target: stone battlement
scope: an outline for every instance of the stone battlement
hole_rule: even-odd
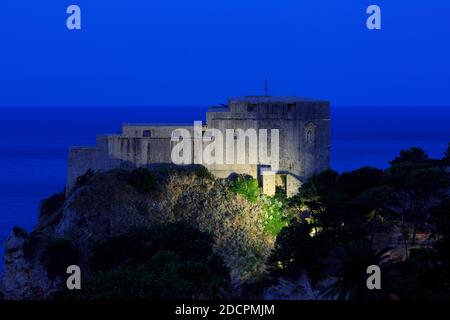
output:
[[[246,174],[258,179],[263,187],[264,193],[273,194],[276,186],[284,189],[289,196],[296,194],[302,183],[312,175],[328,169],[330,162],[330,102],[293,97],[276,97],[254,96],[252,97],[230,98],[228,104],[210,108],[206,115],[207,121],[202,127],[204,133],[209,129],[219,130],[225,136],[227,130],[277,129],[279,133],[279,167],[273,174],[266,174],[271,164],[259,162],[255,164],[215,164],[205,166],[217,177],[224,178],[234,174]],[[124,124],[122,126],[122,134],[98,135],[96,147],[74,147],[69,150],[67,188],[69,192],[78,177],[90,169],[96,171],[104,171],[116,168],[126,168],[149,167],[162,164],[173,164],[171,157],[172,149],[177,142],[171,138],[175,129],[185,129],[194,137],[194,124],[154,124],[150,123]],[[251,142],[249,139],[244,142],[246,156]],[[205,139],[201,142],[205,148],[211,140]]]

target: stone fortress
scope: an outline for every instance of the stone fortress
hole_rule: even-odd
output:
[[[249,96],[240,98],[230,98],[228,104],[210,108],[206,114],[206,123],[202,127],[203,133],[208,129],[219,129],[225,136],[228,129],[256,129],[279,130],[279,161],[278,170],[274,171],[268,163],[247,164],[218,164],[204,165],[211,173],[220,178],[225,178],[235,174],[244,174],[257,178],[265,194],[273,195],[277,187],[285,191],[288,196],[296,195],[300,186],[312,175],[328,169],[330,164],[330,102],[291,97]],[[72,147],[69,151],[67,191],[73,187],[78,177],[84,174],[90,169],[94,171],[103,171],[119,168],[131,169],[141,167],[153,168],[162,165],[173,165],[171,154],[176,141],[172,141],[172,133],[178,129],[185,129],[192,133],[192,144],[195,138],[193,124],[123,124],[122,133],[97,136],[95,147]],[[246,151],[251,140],[246,138]]]

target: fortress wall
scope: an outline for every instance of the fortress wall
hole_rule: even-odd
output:
[[[252,165],[246,164],[248,165],[210,165],[206,166],[210,172],[216,176],[218,178],[227,178],[231,176],[229,175],[235,174],[248,175],[257,178],[258,174],[258,166],[256,165]]]
[[[280,136],[279,165],[278,174],[286,174],[286,187],[288,195],[295,194],[302,183],[312,175],[328,169],[330,164],[330,107],[328,102],[322,101],[305,101],[292,98],[282,98],[281,103],[278,98],[262,97],[255,97],[236,101],[230,100],[228,108],[213,108],[206,114],[208,129],[219,129],[224,135],[224,155],[226,155],[226,129],[257,129],[268,129],[268,147],[270,156],[270,129],[279,129]],[[88,169],[97,170],[107,170],[118,167],[131,168],[164,164],[173,164],[171,157],[172,149],[178,142],[171,142],[172,132],[177,129],[187,129],[193,138],[194,124],[172,124],[168,125],[154,124],[123,124],[123,134],[115,135],[98,136],[96,148],[71,148],[69,154],[68,186],[72,186],[78,176],[84,174]],[[257,172],[271,163],[248,164],[250,142],[246,138],[246,158],[247,164],[237,164],[237,141],[233,138],[235,156],[232,165],[223,164],[207,166],[210,171],[218,177],[224,178],[236,173],[250,175],[262,182],[261,172]],[[194,148],[192,154],[191,163],[194,163]],[[191,146],[195,143],[192,137]],[[204,147],[210,143],[203,143]]]
[[[171,138],[173,131],[177,129],[187,129],[192,135],[193,129],[193,123],[191,124],[176,124],[166,125],[160,124],[162,125],[154,124],[123,124],[122,128],[123,136],[130,137],[144,137],[144,131],[150,131],[152,138]]]
[[[177,143],[171,141],[171,138],[143,138],[129,137],[117,135],[97,136],[97,147],[73,147],[69,149],[68,166],[67,189],[70,190],[74,185],[78,177],[84,174],[90,169],[94,171],[105,171],[117,168],[133,169],[139,167],[145,167],[153,164],[162,165],[172,165],[171,153],[173,146]]]
[[[305,157],[305,178],[309,178],[312,174],[317,174],[325,170],[329,169],[330,165],[330,108],[329,103],[324,103],[320,104],[315,104],[305,110],[306,115],[308,115],[304,124],[305,129],[303,135],[304,144],[303,142]],[[308,129],[310,129],[313,128],[313,141],[311,142],[306,141]]]
[[[287,192],[290,196],[297,193],[299,186],[312,175],[328,169],[330,164],[330,118],[329,103],[325,101],[312,101],[273,103],[258,103],[258,98],[254,101],[241,103],[230,101],[228,113],[225,109],[220,112],[207,112],[207,119],[208,127],[220,129],[223,133],[227,129],[269,129],[279,129],[280,147],[279,152],[280,160],[278,173],[288,174],[286,182]],[[308,141],[307,132],[312,127],[312,140]],[[253,170],[252,176],[259,177],[260,172]],[[230,170],[236,170],[236,168],[229,167]],[[253,108],[248,108],[250,103]],[[267,144],[270,146],[270,139]],[[248,148],[248,141],[246,147]]]
[[[109,156],[120,161],[129,163],[137,167],[144,166],[151,164],[172,164],[171,154],[173,148],[178,142],[171,142],[171,138],[159,138],[155,137],[149,138],[121,137],[113,137],[109,139],[109,145],[108,152]],[[193,162],[193,153],[191,158]]]
[[[304,174],[300,159],[301,159],[300,147],[303,142],[301,132],[303,127],[303,123],[297,119],[289,119],[280,124],[280,172],[285,173],[289,173],[293,174],[298,177],[303,177]]]
[[[315,153],[316,168],[315,173],[317,174],[330,168],[331,164],[330,151],[330,120],[328,119],[326,120],[320,120],[317,125],[318,130],[317,132]]]
[[[289,173],[286,177],[286,193],[287,197],[291,197],[296,195],[298,193],[299,189],[302,185],[302,182],[296,177],[290,174]]]
[[[207,122],[209,128],[217,128],[223,132],[227,129],[235,129],[240,128],[245,130],[250,128],[263,129],[279,129],[280,137],[280,172],[289,172],[295,175],[299,179],[303,180],[317,171],[321,171],[329,167],[329,106],[328,102],[308,102],[284,103],[255,103],[253,110],[249,111],[249,103],[230,103],[229,112],[207,112]],[[305,146],[305,132],[306,126],[312,122],[315,126],[315,135],[314,148]]]
[[[113,169],[119,167],[119,162],[115,161],[115,160],[108,157],[104,150],[94,147],[90,148],[82,147],[73,147],[69,149],[67,179],[66,192],[68,192],[72,189],[75,184],[78,177],[83,175],[90,169],[94,171],[104,171]]]

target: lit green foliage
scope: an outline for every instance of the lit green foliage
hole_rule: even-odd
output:
[[[285,215],[283,202],[278,199],[274,197],[263,196],[262,198],[264,203],[263,207],[264,211],[264,225],[266,232],[272,236],[276,237],[281,230],[288,225],[288,221]]]
[[[259,196],[260,196],[260,192],[258,182],[256,179],[244,177],[243,176],[239,176],[232,182],[231,189],[232,191],[241,194],[246,197],[246,198],[252,202],[256,202]]]
[[[99,213],[96,217],[87,221],[88,225],[82,227],[90,229],[89,233],[110,232],[99,227],[97,221],[106,219],[121,228],[133,225],[140,226],[151,226],[156,224],[183,221],[187,221],[200,230],[214,235],[214,248],[224,259],[227,266],[231,271],[232,281],[251,281],[265,273],[265,262],[273,247],[274,237],[269,235],[265,230],[263,222],[263,204],[259,197],[254,203],[250,201],[245,197],[230,190],[231,181],[221,179],[201,179],[190,169],[177,170],[170,168],[151,171],[156,177],[156,189],[150,193],[143,193],[130,184],[130,172],[125,170],[115,170],[107,172],[97,173],[70,203],[70,207],[75,209],[83,215],[93,212]]]
[[[285,196],[279,193],[272,197],[261,194],[258,183],[256,179],[239,176],[233,182],[231,186],[232,191],[243,195],[250,201],[254,203],[261,199],[263,210],[263,226],[265,231],[271,236],[276,237],[279,232],[286,226],[288,225],[288,220],[286,216],[285,209],[287,201]]]

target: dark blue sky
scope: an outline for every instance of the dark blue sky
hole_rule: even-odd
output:
[[[450,105],[450,0],[419,0],[308,0],[107,0],[0,0],[0,106],[85,106],[208,105],[226,101],[228,95],[263,94],[264,76],[269,76],[271,95],[297,95],[331,100],[334,105]],[[377,3],[382,9],[382,31],[369,31],[366,27],[366,7]],[[82,9],[82,31],[66,30],[66,7],[77,3]]]

